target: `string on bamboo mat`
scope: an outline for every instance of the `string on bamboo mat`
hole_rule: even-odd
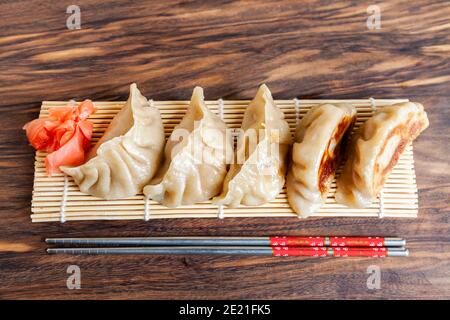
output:
[[[224,102],[222,98],[221,97],[218,101],[218,112],[221,119],[224,120]],[[220,219],[224,219],[224,212],[223,205],[219,204],[221,205],[218,205],[218,218]]]
[[[150,219],[151,210],[150,209],[149,197],[148,197],[144,195],[144,221],[149,221]],[[153,99],[149,99],[148,102],[150,107],[154,107],[154,101]]]
[[[150,205],[149,201],[150,199],[146,196],[144,194],[144,221],[146,221],[150,220]],[[153,99],[148,99],[148,103],[150,107],[154,107],[155,105],[155,101],[154,103]]]
[[[67,199],[68,187],[68,177],[65,173],[64,175],[64,183],[63,188],[62,197],[60,205],[60,222],[63,223],[66,221],[65,216],[65,211]]]
[[[382,187],[379,194],[379,209],[378,216],[380,219],[384,217],[384,194],[383,187]],[[372,114],[376,112],[377,108],[375,99],[372,97],[370,97],[369,100],[371,105],[372,113]]]
[[[294,101],[295,115],[295,125],[297,129],[297,127],[299,122],[300,108],[300,100],[296,98],[294,98],[293,101]]]
[[[144,221],[149,221],[150,217],[150,208],[149,197],[145,196],[144,197]]]

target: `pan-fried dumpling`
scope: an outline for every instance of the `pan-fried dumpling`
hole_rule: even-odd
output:
[[[239,137],[236,157],[226,177],[221,195],[213,199],[213,203],[220,205],[226,205],[230,207],[236,207],[241,204],[249,206],[261,205],[274,199],[280,192],[285,182],[286,164],[286,159],[291,141],[291,135],[288,123],[284,118],[283,112],[277,107],[267,86],[263,84],[259,89],[255,97],[246,109],[241,128],[241,136]]]
[[[163,126],[159,110],[150,106],[146,98],[141,94],[134,82],[130,87],[130,93],[127,103],[110,124],[104,135],[98,142],[94,148],[96,155],[83,165],[76,167],[61,167],[62,171],[73,177],[82,192],[87,193],[100,198],[111,199],[123,198],[136,195],[142,191],[143,186],[147,184],[154,175],[161,161],[165,139]]]
[[[151,199],[159,202],[168,207],[173,207],[192,204],[208,200],[219,193],[227,171],[227,164],[231,162],[233,151],[232,140],[228,137],[226,123],[209,110],[204,101],[203,89],[197,86],[193,92],[189,107],[186,114],[179,125],[175,127],[165,147],[165,158],[163,166],[156,177],[144,189],[144,194]]]
[[[400,156],[407,146],[411,142],[429,125],[428,119],[422,105],[418,103],[406,102],[380,108],[359,130],[352,140],[349,151],[349,157],[337,182],[336,202],[355,208],[363,208],[371,204],[380,191],[387,177],[397,163]]]
[[[326,199],[332,179],[333,180],[339,159],[341,143],[351,130],[356,119],[356,109],[352,106],[348,104],[325,104],[310,109],[302,119],[296,130],[295,139],[291,155],[292,159],[287,177],[287,194],[289,202],[294,211],[302,217],[307,217],[319,209]]]

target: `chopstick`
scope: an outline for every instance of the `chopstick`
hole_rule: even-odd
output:
[[[283,257],[281,256],[340,257],[404,257],[409,255],[409,251],[403,247],[406,243],[405,239],[390,237],[324,237],[276,236],[274,237],[165,237],[101,238],[47,238],[45,243],[60,245],[99,246],[99,247],[48,248],[47,253],[53,254],[101,255],[108,254],[161,254],[165,255],[180,254],[191,255],[189,254],[204,255],[222,254],[229,255],[259,255]]]
[[[231,246],[227,247],[215,246],[217,247],[199,246],[174,246],[170,247],[129,247],[95,248],[48,248],[47,253],[52,254],[96,255],[117,254],[150,254],[171,255],[175,254],[192,255],[213,255],[217,254],[224,255],[256,255],[282,257],[295,256],[322,257],[405,257],[409,255],[409,251],[404,248],[388,248],[384,247],[380,248],[376,247],[367,248],[345,247],[296,247],[292,248],[288,247],[235,247]]]
[[[269,237],[159,237],[105,238],[47,238],[45,243],[60,245],[80,245],[103,246],[272,246],[305,247],[402,247],[406,245],[406,241],[402,238],[386,237],[335,237],[331,236],[317,237],[291,236],[271,236]]]

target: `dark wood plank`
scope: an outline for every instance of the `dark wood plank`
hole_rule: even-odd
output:
[[[449,155],[447,150],[450,122],[449,102],[450,66],[450,7],[447,1],[391,1],[381,4],[382,26],[380,30],[367,30],[366,4],[359,1],[328,2],[314,0],[301,2],[276,1],[220,2],[168,1],[78,1],[82,14],[82,29],[71,31],[65,27],[65,2],[21,1],[0,3],[0,298],[76,298],[289,298],[450,298]],[[252,97],[258,84],[266,81],[276,98],[368,98],[409,98],[424,103],[432,125],[414,144],[420,203],[419,219],[358,219],[342,218],[280,219],[227,219],[223,221],[191,219],[138,222],[89,222],[32,224],[29,217],[33,174],[33,150],[28,146],[21,128],[24,123],[36,117],[42,100],[78,99],[113,100],[126,98],[128,84],[135,80],[147,96],[156,99],[188,99],[194,85],[203,85],[208,99]],[[52,236],[244,235],[288,234],[293,235],[313,235],[326,233],[340,235],[396,235],[408,238],[412,256],[406,259],[331,259],[231,257],[164,257],[160,256],[86,257],[47,256],[42,238]],[[82,290],[66,289],[66,268],[72,264],[80,265],[82,275]],[[382,269],[381,290],[367,290],[367,266],[376,264]],[[12,244],[24,252],[5,252],[5,248]]]

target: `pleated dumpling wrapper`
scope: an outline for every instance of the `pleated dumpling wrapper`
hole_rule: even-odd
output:
[[[144,188],[144,194],[149,198],[159,202],[168,207],[176,207],[182,205],[188,205],[209,200],[220,192],[227,170],[227,164],[231,162],[233,153],[232,140],[229,136],[225,122],[210,110],[206,105],[204,101],[203,89],[197,86],[193,92],[189,107],[181,122],[174,129],[166,145],[164,154],[165,158],[163,166],[151,183]]]
[[[143,187],[147,184],[154,175],[161,161],[165,141],[163,125],[159,110],[149,105],[147,99],[141,94],[134,82],[130,87],[130,95],[125,105],[114,118],[103,136],[92,149],[96,152],[90,154],[91,159],[84,164],[77,167],[61,167],[63,172],[73,177],[82,192],[105,199],[115,199],[133,196],[141,192]]]
[[[291,155],[291,162],[286,181],[288,201],[295,212],[301,217],[308,217],[321,207],[325,201],[338,164],[341,146],[351,130],[356,119],[356,109],[349,104],[326,104],[311,108],[302,119],[297,127]]]
[[[284,118],[283,112],[277,107],[267,86],[263,84],[259,89],[255,97],[246,109],[241,128],[235,159],[226,177],[221,195],[213,199],[213,204],[237,207],[241,204],[248,206],[258,206],[273,200],[283,188],[287,166],[286,159],[291,141],[291,135],[288,123]]]
[[[378,195],[385,181],[405,149],[422,131],[428,127],[429,123],[426,113],[420,103],[407,102],[379,108],[371,118],[365,122],[354,136],[349,149],[349,157],[344,166],[343,171],[337,181],[337,192],[335,197],[337,202],[355,208],[363,208],[369,206]]]

